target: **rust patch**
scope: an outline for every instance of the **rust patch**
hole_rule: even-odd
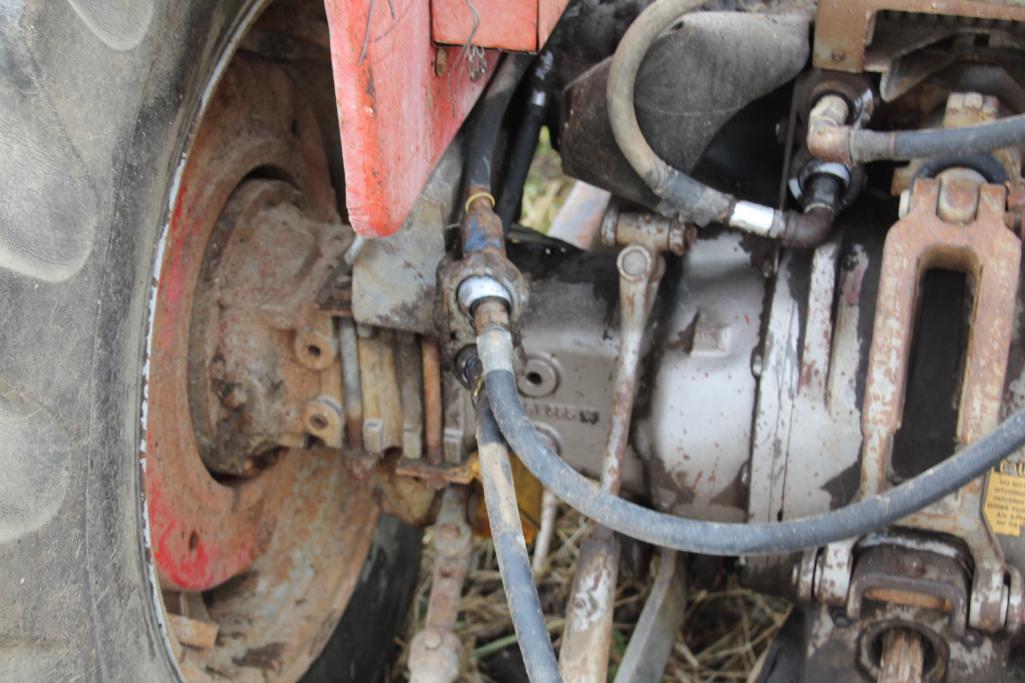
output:
[[[818,5],[815,27],[814,64],[818,68],[856,73],[864,71],[868,65],[866,55],[872,42],[877,16],[881,11],[892,10],[908,13],[997,20],[1025,21],[1025,7],[1010,3],[975,0],[821,0]]]
[[[248,668],[255,668],[269,672],[280,672],[282,665],[282,654],[285,648],[285,643],[274,642],[258,648],[249,649],[241,656],[232,660],[235,665]]]
[[[956,434],[959,445],[969,444],[994,429],[999,421],[1019,274],[1021,242],[1005,225],[1006,190],[1002,187],[982,184],[978,190],[978,210],[972,222],[946,222],[938,216],[942,189],[941,180],[919,179],[913,188],[909,213],[890,230],[885,244],[862,416],[863,446],[860,493],[864,498],[887,488],[893,440],[902,418],[919,285],[924,273],[933,268],[965,272],[974,281],[975,295],[964,368]],[[902,521],[902,525],[950,534],[965,539],[978,569],[973,593],[972,626],[990,630],[1004,627],[997,616],[1000,593],[987,585],[1005,573],[1002,550],[981,514],[984,476],[965,486],[958,492]]]

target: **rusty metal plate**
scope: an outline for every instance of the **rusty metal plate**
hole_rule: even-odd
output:
[[[150,517],[154,557],[163,586],[189,590],[205,590],[239,573],[265,550],[275,525],[277,513],[296,473],[299,462],[284,456],[258,476],[227,484],[212,477],[199,457],[189,404],[188,352],[195,291],[209,237],[234,188],[254,168],[277,168],[293,179],[324,218],[334,213],[334,201],[312,114],[295,106],[294,87],[284,73],[257,59],[237,59],[228,70],[192,146],[168,228],[157,283],[149,364],[146,439],[146,495]],[[243,99],[247,106],[235,106]]]
[[[982,0],[820,0],[818,7],[813,58],[815,66],[819,68],[851,72],[865,71],[867,47],[872,43],[877,15],[881,12],[889,10],[912,13],[936,15],[949,15],[979,19],[1025,21],[1025,5],[1007,0],[990,1]]]

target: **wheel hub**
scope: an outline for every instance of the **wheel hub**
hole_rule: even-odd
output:
[[[349,478],[336,449],[340,444],[341,380],[332,313],[316,307],[316,294],[351,240],[351,231],[339,220],[316,120],[283,70],[259,58],[243,54],[232,59],[193,139],[158,260],[143,417],[145,430],[145,487],[152,552],[171,625],[171,639],[185,674],[214,670],[233,679],[298,679],[329,637],[357,581],[379,513],[368,489]],[[173,628],[183,619],[199,620],[218,635],[199,646]],[[198,613],[183,614],[179,605],[199,605]]]
[[[277,460],[283,449],[303,447],[308,436],[305,406],[321,397],[337,406],[341,400],[332,377],[339,377],[332,320],[316,308],[314,301],[318,288],[342,256],[347,241],[339,222],[319,222],[309,217],[300,191],[283,180],[247,180],[234,191],[210,238],[197,286],[192,316],[188,364],[190,409],[200,455],[208,468],[217,474],[250,477]],[[315,425],[325,431],[331,423],[341,435],[339,419],[328,411]]]

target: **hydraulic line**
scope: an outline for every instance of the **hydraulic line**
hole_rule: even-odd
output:
[[[478,449],[485,498],[496,556],[515,631],[526,670],[532,683],[554,683],[561,680],[552,644],[547,632],[522,529],[508,452],[490,409],[487,397],[482,395],[477,404],[478,429],[477,433]]]
[[[763,523],[720,523],[686,519],[648,509],[612,495],[575,471],[543,442],[520,404],[512,367],[512,340],[509,331],[495,325],[479,330],[477,345],[483,367],[486,391],[494,416],[507,442],[531,473],[564,502],[597,522],[623,534],[659,546],[692,553],[728,556],[790,553],[858,537],[893,524],[964,486],[1025,445],[1025,408],[1013,414],[988,435],[957,452],[953,456],[917,476],[882,493],[828,513],[790,521]]]
[[[645,55],[658,37],[686,14],[706,5],[709,0],[657,0],[641,13],[624,35],[612,59],[607,86],[608,115],[616,143],[634,170],[663,202],[659,209],[664,213],[677,212],[682,220],[702,226],[712,223],[719,223],[778,240],[782,243],[800,248],[815,247],[827,237],[832,223],[833,211],[809,217],[793,211],[782,212],[754,203],[740,200],[729,194],[711,188],[673,167],[660,158],[644,137],[637,119],[634,100],[636,80]]]
[[[492,162],[494,151],[505,114],[521,79],[534,56],[525,54],[512,54],[505,57],[478,107],[474,120],[474,126],[468,144],[468,158],[466,162],[466,185],[468,194],[491,191]]]
[[[965,127],[882,132],[855,128],[832,121],[825,116],[818,122],[822,125],[809,131],[808,147],[816,157],[825,160],[859,164],[883,160],[900,161],[943,158],[968,159],[1000,149],[1025,145],[1025,115],[1015,115],[991,122]],[[826,95],[822,100],[839,99],[837,95]],[[823,107],[823,113],[831,114],[827,107]],[[845,112],[846,108],[839,108],[838,112]]]
[[[646,140],[637,120],[634,103],[636,79],[642,62],[650,47],[663,32],[683,15],[706,5],[708,0],[659,0],[648,7],[631,25],[622,39],[612,60],[607,86],[608,115],[617,144],[632,167],[657,196],[686,208],[694,221],[701,225],[711,222],[726,223],[736,200],[730,195],[713,189],[677,170],[661,159]]]
[[[538,56],[530,81],[530,90],[526,110],[509,154],[509,161],[501,193],[496,208],[496,212],[502,220],[505,233],[507,237],[516,218],[522,201],[523,191],[535,153],[548,107],[547,79],[553,64],[553,54],[547,51]]]

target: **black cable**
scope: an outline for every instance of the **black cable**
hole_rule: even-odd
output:
[[[478,338],[478,347],[484,367],[486,391],[496,420],[509,445],[536,478],[567,504],[599,523],[621,533],[652,544],[686,552],[728,556],[790,553],[821,546],[837,541],[856,538],[895,523],[964,486],[1025,445],[1025,409],[1014,413],[991,433],[914,478],[870,498],[824,514],[790,521],[765,523],[720,523],[686,519],[644,508],[606,492],[565,463],[541,440],[519,401],[514,375],[510,370],[511,341],[506,331],[486,333]]]
[[[466,186],[468,192],[491,191],[492,159],[505,114],[511,100],[522,77],[534,56],[527,54],[510,54],[505,57],[477,108],[472,132],[468,141],[466,167]]]
[[[502,221],[507,238],[522,202],[523,191],[536,150],[542,127],[546,116],[548,99],[546,80],[551,70],[553,60],[551,52],[545,52],[540,55],[532,74],[530,90],[526,110],[509,154],[509,161],[496,211]]]
[[[477,407],[478,428],[477,432],[478,450],[485,498],[496,556],[517,639],[528,676],[532,683],[554,683],[562,681],[552,644],[546,628],[540,601],[535,584],[521,524],[508,451],[490,409],[486,395],[480,397]]]
[[[674,168],[659,157],[646,140],[637,120],[634,102],[636,80],[643,60],[650,47],[661,34],[684,15],[706,4],[709,0],[659,0],[648,6],[631,25],[622,39],[612,59],[607,86],[608,115],[614,136],[618,146],[632,167],[657,196],[669,202],[688,220],[703,226],[712,222],[727,224],[736,199],[732,196],[709,187]]]
[[[616,143],[631,166],[655,195],[663,200],[657,210],[666,215],[676,213],[681,220],[703,226],[712,223],[719,223],[779,240],[782,244],[802,248],[818,246],[828,235],[832,227],[833,214],[820,212],[810,216],[791,211],[782,212],[750,202],[740,201],[733,195],[711,188],[668,164],[651,147],[640,128],[635,109],[635,89],[637,77],[645,56],[656,40],[685,15],[707,4],[709,0],[658,0],[645,9],[624,34],[611,62],[606,93],[609,120]]]

